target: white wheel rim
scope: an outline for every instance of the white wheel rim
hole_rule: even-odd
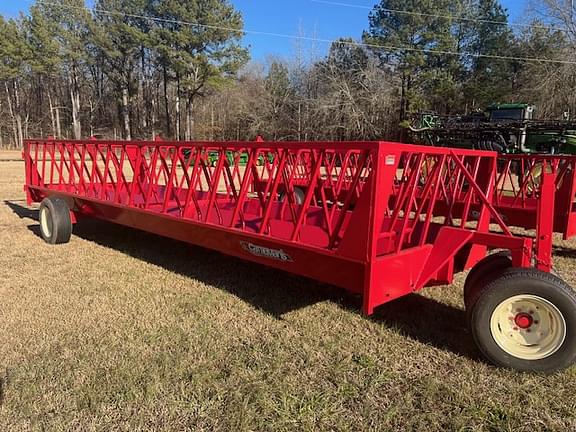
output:
[[[40,212],[40,221],[41,229],[45,236],[49,238],[52,234],[52,219],[50,214],[50,210],[46,207],[43,207]]]
[[[549,357],[559,350],[564,342],[566,335],[566,323],[562,314],[557,307],[546,299],[533,295],[518,295],[502,301],[495,309],[490,320],[490,327],[492,336],[496,343],[507,353],[515,357],[526,360],[539,360]]]

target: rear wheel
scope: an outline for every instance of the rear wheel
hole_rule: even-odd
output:
[[[503,271],[501,275],[482,289],[470,312],[470,328],[477,346],[487,359],[496,365],[523,371],[550,373],[569,367],[576,359],[576,293],[562,280],[551,274],[532,269],[511,268]]]
[[[509,251],[501,251],[487,256],[478,262],[470,271],[466,279],[464,286],[464,301],[466,310],[471,309],[477,298],[479,290],[496,278],[505,270],[512,267],[512,263]]]
[[[66,202],[62,198],[46,197],[41,203],[39,211],[40,231],[42,237],[48,244],[59,244],[66,243],[70,240],[72,231],[72,224],[70,214],[70,210]]]

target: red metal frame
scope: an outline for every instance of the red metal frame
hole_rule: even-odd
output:
[[[555,206],[548,208],[553,208],[553,231],[563,234],[563,238],[567,240],[576,235],[576,156],[558,155],[541,155],[499,155],[498,159],[495,184],[496,191],[493,196],[493,206],[497,209],[500,216],[509,226],[521,227],[527,229],[537,229],[539,208],[542,194],[543,178],[541,174],[544,170],[553,177]],[[293,179],[293,186],[306,190],[309,179],[309,171],[302,170],[301,175]],[[464,203],[466,194],[455,194],[454,206],[467,205],[473,211],[477,211],[479,202]],[[426,184],[428,174],[436,160],[428,159],[424,163],[421,175],[420,184]],[[484,175],[492,175],[483,170]],[[279,188],[283,191],[283,185]]]
[[[495,195],[494,204],[510,225],[533,229],[537,227],[539,202],[543,199],[553,198],[556,204],[554,208],[553,225],[554,231],[563,234],[564,239],[568,239],[576,235],[576,156],[558,155],[503,155],[499,158],[497,183],[497,191]],[[553,179],[553,192],[549,197],[542,193],[543,184],[543,176],[539,175],[545,170]]]
[[[25,142],[23,155],[26,162],[26,190],[28,203],[37,202],[48,196],[60,196],[67,200],[73,214],[99,218],[184,241],[336,285],[363,295],[363,311],[369,315],[379,305],[432,284],[451,282],[455,272],[471,266],[485,255],[487,247],[510,249],[515,266],[549,268],[551,261],[552,212],[540,204],[537,240],[514,235],[495,205],[498,174],[496,153],[409,145],[388,142],[298,143],[242,142],[135,142],[31,140]],[[548,204],[554,197],[553,173],[545,172],[540,202]],[[303,204],[296,200],[295,187],[305,190]],[[218,153],[216,167],[209,164],[209,154]],[[490,230],[490,222],[498,224],[498,231]],[[246,166],[239,162],[247,154]]]

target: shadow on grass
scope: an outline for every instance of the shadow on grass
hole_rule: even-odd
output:
[[[32,219],[37,221],[39,217],[39,209],[31,209],[25,206],[20,204],[20,202],[26,203],[25,201],[13,200],[4,200],[4,204],[5,204],[21,219]]]
[[[377,309],[373,319],[384,324],[389,327],[396,328],[399,332],[423,343],[434,346],[443,350],[447,350],[474,360],[481,361],[481,357],[467,328],[465,311],[418,294],[412,294],[383,305]]]
[[[201,248],[145,232],[97,220],[85,219],[74,226],[74,235],[103,246],[117,250],[138,259],[219,288],[234,295],[266,313],[282,320],[283,314],[329,299],[344,309],[358,314],[361,307],[361,299],[343,290],[304,278]],[[402,334],[429,345],[474,359],[479,357],[466,328],[464,311],[417,294],[413,294],[379,307],[371,320],[396,330]],[[30,219],[35,222],[27,228],[39,236],[38,211],[29,209],[14,202],[4,201],[21,219]]]
[[[553,249],[553,255],[566,258],[576,258],[576,249],[569,248],[558,246],[557,248],[556,245]]]

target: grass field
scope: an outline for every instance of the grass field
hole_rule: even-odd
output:
[[[430,288],[424,292],[386,305],[370,320],[359,314],[359,301],[331,287],[148,234],[95,221],[77,224],[70,244],[53,247],[38,238],[37,210],[27,208],[22,190],[23,163],[0,159],[0,430],[93,431],[187,430],[372,431],[576,431],[576,368],[551,376],[520,374],[486,365],[479,357],[465,326],[461,289],[464,275],[459,275],[453,286]],[[576,243],[556,241],[556,266],[564,278],[576,287]]]

